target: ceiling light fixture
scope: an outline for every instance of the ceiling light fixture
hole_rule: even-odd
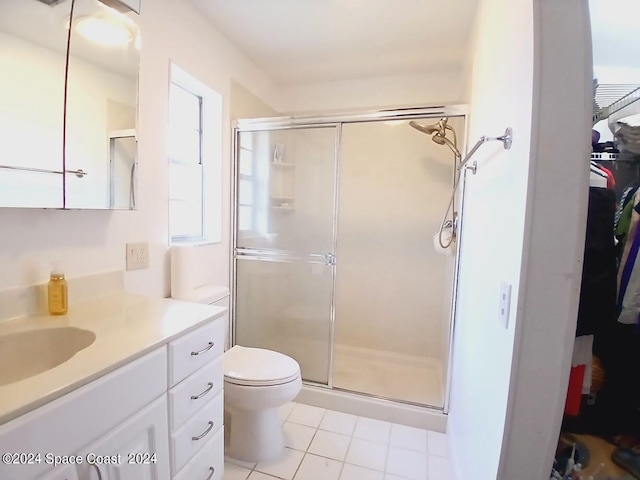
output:
[[[78,19],[74,22],[74,27],[77,32],[87,39],[104,46],[115,47],[120,47],[128,45],[132,40],[132,35],[128,28],[120,22],[111,18],[98,16],[86,16]]]

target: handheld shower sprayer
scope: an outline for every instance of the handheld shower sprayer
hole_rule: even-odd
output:
[[[423,125],[415,121],[410,121],[409,125],[420,132],[425,133],[431,136],[432,141],[439,145],[445,145],[451,150],[454,155],[454,173],[452,191],[452,195],[446,211],[443,218],[438,234],[438,242],[440,247],[445,250],[449,248],[455,240],[456,232],[455,196],[460,176],[461,160],[462,156],[457,147],[457,138],[455,130],[448,123],[448,117],[442,117],[436,124],[430,125]],[[451,229],[451,234],[447,240],[443,239],[443,235],[447,229]],[[447,139],[447,130],[452,131],[453,141]],[[452,219],[448,218],[452,210]]]
[[[445,145],[453,152],[456,158],[456,167],[458,167],[458,163],[461,159],[461,154],[457,147],[457,136],[455,130],[448,123],[448,117],[442,117],[436,124],[430,125],[422,125],[415,121],[410,121],[409,125],[420,132],[432,135],[432,139],[436,144]],[[453,142],[447,138],[447,130],[451,131],[453,138]]]
[[[496,137],[490,137],[482,136],[469,151],[464,159],[457,147],[457,138],[455,130],[448,123],[448,117],[443,117],[436,124],[423,126],[415,121],[410,121],[408,125],[421,132],[432,136],[431,138],[437,145],[445,145],[454,153],[454,178],[451,197],[442,221],[438,235],[438,242],[441,248],[448,249],[456,239],[457,229],[457,213],[455,209],[455,198],[457,191],[462,169],[481,146],[485,143],[491,141],[501,141],[505,150],[510,149],[512,142],[512,131],[510,127],[506,129],[504,135]],[[451,233],[447,241],[443,241],[443,234],[447,228],[451,228]],[[447,130],[451,131],[453,137],[453,141],[446,138]],[[469,167],[476,174],[476,163]],[[452,218],[448,218],[451,212]]]

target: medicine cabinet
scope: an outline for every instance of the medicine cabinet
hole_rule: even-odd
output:
[[[0,177],[0,207],[17,207],[75,209],[136,209],[136,193],[137,142],[136,138],[139,55],[141,42],[138,24],[139,0],[0,0],[2,11],[0,18]]]

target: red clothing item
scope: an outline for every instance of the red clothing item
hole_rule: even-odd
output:
[[[586,365],[579,365],[571,368],[565,408],[565,414],[572,416],[579,416],[581,403],[583,382],[586,369]]]
[[[608,189],[612,189],[615,187],[616,183],[615,178],[612,172],[608,169],[600,165],[599,165],[598,169],[599,168],[607,174],[607,187]]]

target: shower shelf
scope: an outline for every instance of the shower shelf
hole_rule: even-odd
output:
[[[272,210],[285,211],[293,211],[294,209],[294,207],[290,206],[274,206],[270,207]]]
[[[271,162],[270,161],[271,165],[279,167],[287,168],[291,168],[295,167],[295,164],[291,163],[283,162]]]

